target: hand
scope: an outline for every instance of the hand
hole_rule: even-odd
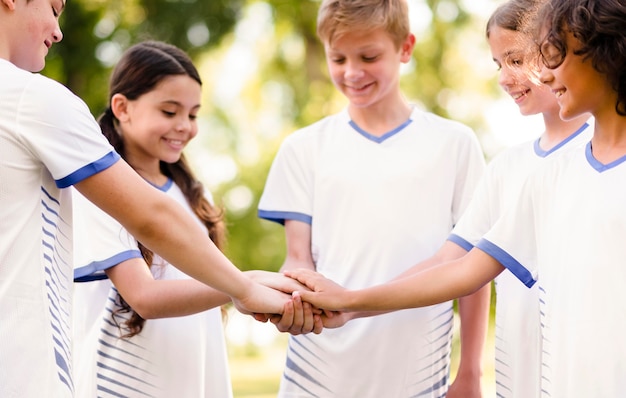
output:
[[[256,282],[279,291],[289,294],[297,290],[309,290],[306,286],[300,283],[296,280],[288,277],[281,273],[261,270],[251,270],[245,272],[245,275]]]
[[[300,269],[286,270],[284,274],[298,281],[313,291],[299,290],[294,292],[294,295],[299,295],[304,302],[310,303],[315,307],[325,310],[337,311],[341,311],[345,310],[350,298],[350,291],[344,288],[320,274],[312,270],[301,268]]]
[[[291,302],[292,298],[290,295],[251,281],[250,287],[246,289],[244,296],[238,299],[230,297],[236,309],[240,312],[247,315],[256,314],[282,314],[286,304]]]
[[[323,328],[322,320],[320,316],[321,311],[312,308],[310,304],[302,301],[299,296],[294,296],[291,302],[286,304],[282,315],[274,315],[270,317],[270,321],[275,325],[280,332],[287,332],[293,335],[305,334],[312,332],[318,334],[322,332]]]
[[[350,313],[334,311],[328,311],[324,310],[320,316],[323,327],[327,329],[338,328],[344,325],[351,319]]]

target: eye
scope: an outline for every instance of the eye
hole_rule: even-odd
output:
[[[168,110],[162,110],[162,112],[165,116],[170,117],[174,117],[176,114],[176,112],[166,111]]]
[[[363,56],[362,58],[364,62],[369,62],[367,63],[375,62],[378,58],[378,56],[370,56],[372,57]]]
[[[546,40],[540,47],[540,52],[543,62],[545,66],[552,69],[556,68],[562,63],[565,56],[565,50],[550,42]]]
[[[190,114],[189,117],[190,120],[195,121],[197,119],[197,115],[195,114]]]
[[[335,58],[331,58],[331,61],[336,64],[343,64],[345,62],[345,58],[341,57],[333,57]]]

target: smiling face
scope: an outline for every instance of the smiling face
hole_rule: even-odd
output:
[[[580,47],[580,42],[568,31],[565,35],[566,54],[559,66],[553,69],[543,66],[540,78],[542,82],[550,87],[560,106],[560,117],[564,120],[569,120],[586,112],[590,112],[597,117],[605,113],[610,114],[614,113],[617,99],[617,93],[611,86],[606,76],[598,72],[592,65],[591,60],[575,54],[575,50]],[[553,63],[555,59],[560,57],[560,52],[549,43],[545,41],[541,47],[541,53],[548,64]]]
[[[11,2],[13,17],[8,23],[15,31],[15,38],[5,50],[4,56],[11,62],[21,68],[33,72],[39,72],[45,65],[45,58],[52,44],[61,41],[62,37],[58,19],[65,6],[65,0],[32,0],[28,2],[24,0],[18,0],[15,2]]]
[[[411,34],[398,49],[389,34],[383,28],[368,32],[348,32],[333,40],[331,44],[326,43],[325,47],[327,64],[331,78],[334,84],[348,99],[351,107],[366,108],[382,104],[387,100],[395,101],[400,94],[399,87],[399,68],[401,63],[409,62],[414,44],[414,39]]]
[[[518,106],[522,115],[531,115],[549,112],[558,112],[559,106],[549,88],[541,83],[532,75],[536,72],[533,67],[525,63],[529,48],[528,38],[522,33],[497,26],[493,26],[490,30],[488,41],[492,56],[499,69],[499,77],[498,82],[501,87],[515,102]]]
[[[198,130],[196,117],[200,107],[201,87],[199,83],[187,75],[172,75],[164,79],[152,90],[142,95],[135,100],[127,100],[124,110],[121,114],[117,115],[124,138],[126,157],[130,164],[137,169],[156,171],[160,161],[171,163],[178,161],[187,143],[197,135]]]

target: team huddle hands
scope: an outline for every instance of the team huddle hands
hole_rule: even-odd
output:
[[[277,314],[255,313],[251,314],[257,321],[264,322],[269,321],[275,325],[277,330],[295,335],[310,333],[320,334],[324,328],[337,328],[342,326],[352,318],[350,313],[342,311],[342,304],[341,293],[347,290],[317,272],[307,269],[296,269],[277,273],[262,271],[250,271],[246,273],[251,279],[258,283],[282,293],[283,307],[281,312]],[[250,311],[244,310],[245,306],[241,307],[235,304],[238,310],[243,313],[250,314]]]

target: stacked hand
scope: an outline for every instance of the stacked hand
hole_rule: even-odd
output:
[[[351,318],[348,314],[335,311],[322,310],[319,306],[313,305],[306,298],[315,300],[328,298],[325,294],[318,298],[316,292],[323,292],[327,290],[338,291],[344,290],[343,288],[314,271],[299,269],[285,272],[284,274],[264,271],[247,271],[247,275],[256,282],[284,293],[291,295],[291,300],[285,303],[281,314],[263,314],[257,313],[253,314],[254,318],[261,322],[269,321],[275,325],[280,332],[285,332],[295,335],[303,334],[312,332],[318,334],[322,332],[323,328],[336,328],[344,325]]]

